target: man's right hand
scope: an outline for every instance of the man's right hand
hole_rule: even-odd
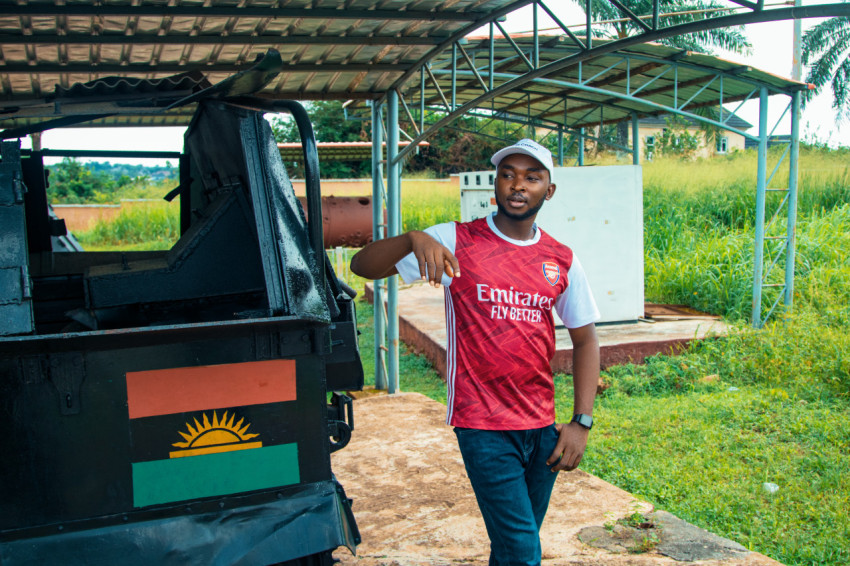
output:
[[[414,254],[419,264],[421,278],[428,281],[433,287],[440,287],[442,274],[446,273],[449,277],[460,277],[460,272],[457,259],[451,251],[425,232],[412,231],[394,237],[371,242],[352,257],[350,268],[356,275],[374,280],[381,279],[397,273],[395,264],[410,253]]]
[[[443,272],[449,277],[460,277],[460,269],[457,259],[451,251],[425,232],[417,231],[412,231],[407,233],[410,239],[412,252],[418,261],[421,279],[429,282],[431,286],[440,288]]]

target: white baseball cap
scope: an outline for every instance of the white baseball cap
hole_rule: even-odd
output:
[[[551,151],[531,139],[523,139],[512,145],[498,150],[491,158],[491,162],[494,166],[498,167],[502,160],[509,155],[518,153],[527,155],[539,161],[548,171],[551,177],[554,167]]]

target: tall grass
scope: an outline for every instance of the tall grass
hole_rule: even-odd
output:
[[[113,250],[157,250],[170,249],[180,236],[179,207],[178,202],[168,203],[163,201],[138,204],[121,210],[117,217],[108,221],[98,221],[91,230],[78,234],[77,237],[84,249],[90,251]]]
[[[416,230],[421,230],[430,226],[460,219],[460,195],[457,187],[452,184],[441,182],[428,183],[427,181],[420,181],[415,183],[402,183],[402,191],[401,198],[403,231]]]
[[[756,183],[756,153],[752,150],[731,153],[726,156],[690,161],[662,158],[642,164],[644,185],[648,188],[666,188],[684,199],[703,193],[707,189],[724,191],[736,188],[749,192],[754,190]],[[816,198],[826,198],[834,204],[836,196],[846,202],[850,192],[850,186],[847,182],[850,171],[850,150],[831,151],[814,148],[801,148],[799,160],[799,179],[801,190],[801,206],[809,190],[816,192]],[[781,166],[769,185],[774,188],[788,187],[788,168]],[[784,148],[776,147],[769,150],[767,162],[767,174],[771,173],[784,152]],[[711,201],[705,201],[705,207],[710,208]],[[825,201],[824,206],[829,206]]]
[[[89,231],[76,235],[85,249],[92,251],[107,250],[146,250],[169,249],[176,241],[180,234],[178,201],[167,203],[163,201],[133,207],[120,213],[114,220],[100,221]],[[451,221],[460,218],[459,192],[456,186],[445,181],[422,179],[415,182],[402,183],[401,192],[403,231],[420,230],[432,225]],[[153,185],[140,183],[136,192],[128,189],[127,195],[137,198],[162,198],[164,184],[160,183]]]
[[[798,211],[794,310],[775,317],[760,331],[746,325],[752,302],[755,202],[755,157],[750,153],[692,163],[660,160],[644,166],[646,291],[648,300],[682,303],[738,321],[726,337],[694,343],[682,356],[656,356],[641,364],[609,368],[602,377],[610,386],[598,400],[596,415],[605,430],[592,437],[585,464],[589,471],[687,520],[790,565],[844,565],[850,563],[850,523],[846,511],[850,497],[850,422],[850,189],[846,152],[802,152]],[[766,482],[779,484],[779,491],[771,496],[761,486]],[[561,396],[559,412],[569,413],[572,400]],[[778,174],[769,187],[784,188],[788,181]],[[778,225],[767,235],[783,233],[785,225]],[[769,195],[768,210],[776,206],[775,194]]]
[[[751,312],[755,210],[755,155],[746,152],[715,160],[704,160],[694,163],[660,159],[644,166],[644,192],[646,293],[650,300],[681,303],[735,320],[745,320]],[[850,174],[844,154],[809,150],[802,153],[798,209],[796,275],[797,300],[818,301],[822,310],[827,303],[840,311],[849,298],[846,286],[847,264],[833,252],[847,247],[845,224],[850,193]],[[778,207],[782,193],[768,193],[766,207],[769,214]],[[766,235],[783,235],[786,229],[781,215]],[[781,282],[783,258],[771,273],[770,283]],[[787,178],[780,178],[783,167],[769,186],[777,188],[787,186]],[[777,253],[777,241],[767,241],[765,251]],[[768,309],[773,298],[765,294],[763,308]]]
[[[597,399],[593,429],[583,468],[699,526],[732,539],[791,566],[844,566],[850,563],[850,416],[850,178],[847,153],[805,149],[801,154],[794,312],[782,313],[757,332],[745,324],[751,310],[755,205],[755,156],[751,151],[694,163],[660,159],[644,165],[646,299],[679,303],[724,316],[733,325],[729,336],[695,343],[680,356],[655,356],[642,365],[611,367],[602,375],[609,388]],[[405,231],[459,218],[459,199],[455,188],[422,181],[401,186]],[[177,237],[176,208],[165,213],[153,211],[135,220],[122,219],[115,228],[98,228],[83,241],[135,246],[140,241],[166,242]],[[404,350],[401,357],[401,389],[422,392],[445,404],[445,385],[422,358]],[[373,376],[371,305],[358,304],[361,351],[367,376]],[[572,395],[569,376],[556,376],[556,409],[561,417],[572,415]],[[778,493],[770,495],[761,488],[765,481],[780,485]],[[362,289],[362,281],[346,273],[351,286]],[[780,173],[770,187],[788,186]],[[771,152],[769,171],[780,156]]]
[[[792,566],[844,566],[850,563],[850,416],[850,209],[850,183],[847,152],[803,151],[801,161],[794,311],[777,315],[762,330],[754,330],[746,323],[751,309],[755,210],[755,155],[751,152],[695,162],[660,160],[644,165],[646,299],[682,303],[724,316],[733,328],[727,336],[695,343],[680,356],[652,356],[644,364],[612,367],[602,374],[608,387],[596,402],[594,427],[582,468],[686,520]],[[445,388],[435,375],[427,379],[405,365],[411,355],[402,356],[401,389],[419,391],[445,403]],[[572,414],[571,379],[556,375],[556,409],[563,420]],[[764,491],[765,481],[779,485],[778,493]],[[778,175],[769,186],[779,188],[788,183]],[[772,234],[782,233],[784,226],[776,226]],[[360,353],[370,359],[371,349]]]

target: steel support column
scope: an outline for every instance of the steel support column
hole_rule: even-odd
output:
[[[558,133],[558,166],[563,168],[564,164],[564,132],[562,128],[559,128]]]
[[[796,227],[797,214],[799,142],[799,124],[801,112],[801,91],[795,91],[792,96],[791,141],[789,171],[789,184],[786,251],[784,303],[787,310],[792,309],[794,285],[795,263]]]
[[[387,200],[388,218],[388,237],[393,237],[399,235],[401,231],[400,194],[400,165],[398,160],[399,134],[398,107],[398,92],[394,89],[389,91],[387,98],[387,176],[388,196]],[[388,393],[392,394],[397,392],[399,384],[399,328],[398,305],[398,276],[394,275],[388,278],[387,328],[388,332],[387,372],[388,388]]]
[[[383,130],[382,123],[383,105],[377,101],[371,101],[372,134],[372,206],[373,242],[385,238],[384,216],[383,212],[385,203],[383,181]],[[385,326],[386,318],[384,291],[386,284],[386,279],[373,281],[374,331],[375,389],[387,389],[386,360],[386,330]]]
[[[584,166],[584,161],[585,129],[580,127],[578,137],[578,166]]]
[[[768,91],[766,87],[761,87],[759,103],[759,137],[757,171],[757,184],[755,230],[755,239],[753,281],[752,314],[752,326],[760,329],[763,323],[761,319],[761,311],[763,275],[765,204],[766,186],[766,167],[768,132]]]
[[[793,304],[795,265],[796,227],[797,216],[799,141],[799,122],[801,118],[801,94],[798,90],[792,96],[791,139],[789,173],[789,184],[787,230],[784,302],[786,311],[791,311]],[[798,81],[802,80],[802,23],[801,19],[795,19],[793,25],[793,53],[792,78]],[[795,0],[794,4],[797,8],[802,6],[802,0]]]
[[[631,120],[632,124],[632,160],[634,165],[639,165],[640,163],[639,131],[639,122],[637,113],[632,113]]]

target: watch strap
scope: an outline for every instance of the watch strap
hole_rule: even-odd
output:
[[[593,423],[593,419],[590,415],[584,414],[574,414],[571,422],[577,423],[584,428],[588,430],[592,429]]]

